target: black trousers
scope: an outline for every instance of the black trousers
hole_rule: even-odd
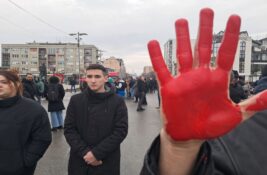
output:
[[[138,105],[137,109],[141,109],[142,107],[143,102],[145,97],[145,92],[140,92],[139,94],[139,98]]]

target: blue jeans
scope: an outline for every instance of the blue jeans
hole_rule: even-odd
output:
[[[53,112],[50,112],[51,116],[51,122],[52,128],[59,127],[59,126],[63,126],[63,122],[62,111],[57,111]]]
[[[132,98],[134,98],[134,88],[130,88],[131,99]]]

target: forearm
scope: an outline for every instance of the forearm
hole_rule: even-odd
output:
[[[160,156],[159,161],[160,175],[190,175],[194,167],[196,159],[197,159],[198,153],[203,142],[203,141],[198,140],[194,140],[183,142],[171,142],[169,137],[164,130],[163,128],[160,134]]]

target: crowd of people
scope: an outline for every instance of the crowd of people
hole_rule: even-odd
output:
[[[86,83],[83,87],[83,91],[72,96],[67,107],[66,117],[63,123],[62,112],[65,108],[63,101],[65,92],[59,78],[55,76],[50,77],[47,84],[29,74],[21,82],[17,73],[9,70],[0,71],[0,175],[33,175],[38,161],[44,154],[52,140],[51,132],[64,128],[64,133],[66,140],[70,147],[70,155],[68,165],[68,175],[120,175],[120,145],[127,135],[128,131],[128,113],[125,98],[135,98],[135,102],[138,102],[137,111],[144,111],[146,93],[157,91],[161,110],[160,114],[164,121],[162,129],[151,145],[145,157],[141,175],[190,175],[238,174],[247,175],[264,175],[267,171],[265,164],[267,157],[265,149],[266,145],[267,123],[266,113],[267,105],[267,66],[262,69],[262,75],[252,90],[231,70],[238,42],[241,19],[236,14],[230,17],[227,24],[223,41],[218,54],[217,67],[211,69],[209,65],[211,52],[213,19],[213,11],[207,8],[201,10],[198,37],[194,57],[191,50],[188,25],[185,19],[177,20],[175,24],[178,47],[177,54],[177,62],[179,62],[179,75],[173,78],[164,62],[158,42],[153,40],[148,43],[148,48],[150,56],[158,81],[142,76],[135,80],[131,78],[125,80],[119,79],[114,81],[108,77],[107,71],[101,64],[91,64],[86,70]],[[51,127],[49,121],[47,111],[39,104],[41,99],[37,97],[45,96],[48,101],[48,111],[51,117]]]
[[[158,85],[156,80],[155,77],[146,77],[142,75],[138,77],[134,77],[130,76],[126,78],[114,77],[109,77],[105,85],[107,87],[108,87],[118,95],[128,100],[133,100],[135,104],[136,102],[137,104],[137,111],[139,112],[145,110],[145,108],[143,108],[143,105],[147,105],[146,94],[149,93],[157,93],[159,98],[159,96]],[[87,87],[86,82],[82,86],[82,87]],[[155,107],[159,109],[160,104],[160,100],[158,103],[158,107]]]

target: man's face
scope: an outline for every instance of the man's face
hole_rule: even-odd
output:
[[[29,73],[26,77],[27,80],[32,81],[33,80],[33,76],[30,74]]]
[[[104,87],[106,81],[107,83],[108,77],[109,76],[104,76],[103,71],[101,70],[95,69],[91,69],[93,70],[87,70],[86,73],[87,77],[86,75],[86,81],[91,90],[97,93],[100,92],[105,92],[105,88]]]
[[[0,75],[0,100],[12,97],[16,95],[16,91],[13,83],[8,81],[4,76]]]

